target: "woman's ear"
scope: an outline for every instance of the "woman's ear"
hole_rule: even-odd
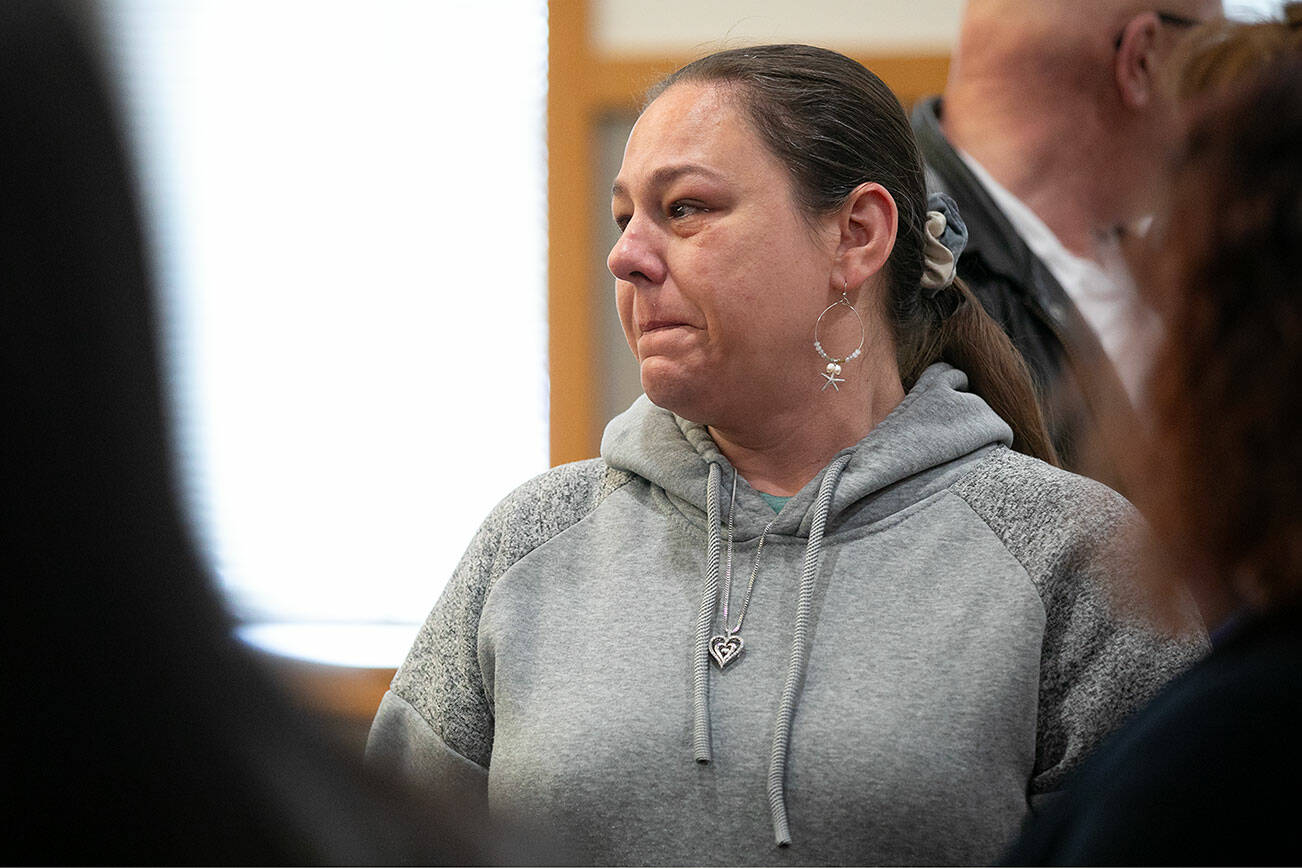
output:
[[[838,284],[859,287],[883,268],[893,250],[898,228],[898,211],[893,196],[877,182],[865,182],[854,189],[838,213],[838,226],[840,233],[840,242],[837,253],[839,276]]]

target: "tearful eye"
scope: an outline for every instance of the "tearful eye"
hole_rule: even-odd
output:
[[[668,207],[666,212],[670,219],[679,219],[707,211],[708,209],[697,203],[689,201],[675,201]]]

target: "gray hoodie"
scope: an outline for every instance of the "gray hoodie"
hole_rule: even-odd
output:
[[[705,643],[719,628],[720,565],[733,471],[704,429],[640,399],[605,430],[601,459],[558,467],[521,486],[495,509],[475,538],[382,702],[368,745],[369,758],[443,791],[489,801],[494,812],[543,825],[581,862],[604,864],[978,864],[995,859],[1036,800],[1052,791],[1098,740],[1204,650],[1203,638],[1165,639],[1112,610],[1134,572],[1137,521],[1131,505],[1104,486],[1010,451],[1010,428],[970,391],[963,373],[940,363],[932,367],[886,419],[787,502],[767,535],[744,628],[745,653],[723,672],[710,663]],[[734,520],[736,549],[730,622],[734,622],[760,535],[775,514],[760,496],[739,479]]]

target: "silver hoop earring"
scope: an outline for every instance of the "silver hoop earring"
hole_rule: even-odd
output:
[[[828,363],[822,375],[825,381],[820,391],[825,391],[829,385],[839,392],[839,383],[846,382],[840,375],[844,364],[860,356],[866,337],[866,332],[862,318],[848,299],[844,290],[840,298],[830,305],[820,314],[816,322],[814,332],[814,347],[819,355]],[[823,347],[819,338],[819,329],[822,319],[835,308],[844,305],[855,315],[861,334],[859,343],[853,352],[844,357],[834,357],[829,355]]]

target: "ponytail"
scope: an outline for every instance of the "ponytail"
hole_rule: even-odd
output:
[[[971,390],[982,398],[1011,427],[1014,436],[1013,449],[1057,466],[1059,462],[1042,414],[1027,365],[1004,331],[985,310],[962,280],[955,278],[933,305],[924,304],[915,309],[919,321],[907,330],[915,339],[901,343],[899,361],[901,376],[906,389],[911,388],[926,367],[938,361],[943,361],[963,371],[968,377]]]

